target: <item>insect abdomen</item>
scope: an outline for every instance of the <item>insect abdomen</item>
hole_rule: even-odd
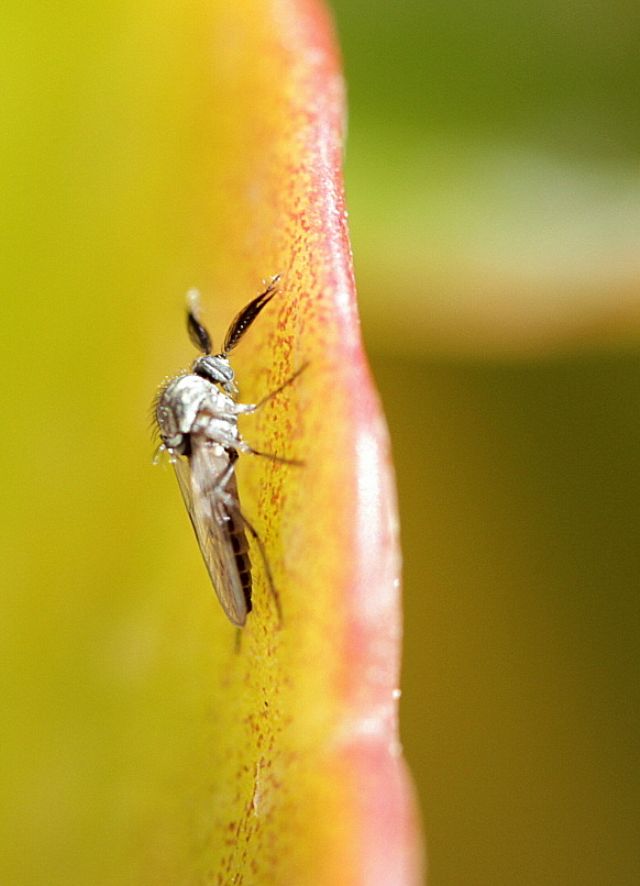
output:
[[[226,531],[229,543],[232,547],[235,561],[248,613],[252,610],[252,582],[251,563],[246,535],[243,525],[233,511],[227,511]]]

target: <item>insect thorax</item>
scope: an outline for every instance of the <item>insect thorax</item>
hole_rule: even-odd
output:
[[[213,383],[197,374],[189,374],[173,378],[161,393],[156,406],[156,418],[163,443],[167,448],[183,453],[186,447],[186,438],[196,434],[203,442],[218,443],[224,448],[232,447],[238,439],[237,418],[235,414],[235,404],[232,398],[218,389]]]

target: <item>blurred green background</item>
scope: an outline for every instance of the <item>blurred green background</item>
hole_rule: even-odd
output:
[[[405,2],[392,4],[334,0],[350,95],[347,189],[364,330],[391,429],[399,488],[405,568],[405,640],[401,726],[404,748],[417,782],[425,826],[432,886],[527,886],[640,883],[639,655],[640,643],[640,334],[640,113],[640,9],[629,2]]]
[[[639,10],[632,3],[442,3],[337,1],[333,4],[345,62],[350,98],[347,187],[364,332],[389,419],[398,474],[405,561],[405,640],[402,713],[403,742],[417,782],[427,837],[431,886],[526,884],[634,884],[640,881],[638,728],[639,564],[640,217]],[[211,292],[225,252],[210,254],[216,219],[203,182],[216,181],[214,107],[208,107],[208,5],[117,1],[107,4],[4,4],[1,13],[0,245],[3,281],[2,413],[5,421],[3,529],[3,737],[1,882],[15,884],[140,884],[145,877],[125,866],[139,833],[157,829],[155,852],[168,871],[192,833],[174,834],[169,823],[183,820],[190,772],[176,772],[177,796],[166,789],[172,760],[202,755],[189,727],[201,695],[192,647],[207,649],[214,612],[207,595],[187,610],[182,595],[203,577],[171,478],[150,469],[149,396],[162,375],[187,362],[192,349],[181,337],[181,293],[194,283]],[[210,305],[214,329],[228,317],[224,304]]]

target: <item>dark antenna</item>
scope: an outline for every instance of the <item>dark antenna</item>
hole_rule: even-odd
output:
[[[233,350],[258,315],[274,296],[277,290],[277,284],[281,275],[276,275],[272,279],[267,288],[240,311],[231,323],[225,338],[221,356],[225,356]]]
[[[198,290],[192,289],[187,294],[187,326],[189,337],[194,346],[204,354],[209,355],[212,351],[212,343],[211,338],[208,332],[198,319],[200,297]]]

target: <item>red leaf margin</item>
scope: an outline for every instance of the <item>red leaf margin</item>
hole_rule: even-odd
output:
[[[309,176],[309,191],[304,195],[315,209],[311,216],[303,207],[290,213],[294,227],[303,222],[306,228],[304,244],[314,243],[314,255],[307,255],[307,266],[316,270],[309,290],[317,295],[308,306],[309,325],[323,327],[319,336],[325,343],[324,363],[330,363],[330,378],[326,388],[326,403],[335,403],[335,390],[346,393],[346,433],[349,439],[340,441],[339,458],[352,459],[350,498],[354,511],[353,558],[344,581],[346,624],[344,638],[343,707],[348,712],[336,735],[335,760],[353,786],[357,880],[368,886],[411,886],[422,881],[422,848],[412,784],[398,744],[399,669],[401,644],[400,566],[397,511],[388,436],[379,401],[362,348],[342,177],[345,101],[340,63],[333,36],[333,27],[323,3],[317,1],[275,2],[281,38],[301,59],[296,95],[314,98],[304,111],[306,136],[300,155],[306,159],[305,169],[292,170],[296,174]],[[339,358],[327,361],[326,351],[339,345]],[[301,259],[294,249],[291,268]],[[292,190],[291,201],[295,205],[299,198]]]

